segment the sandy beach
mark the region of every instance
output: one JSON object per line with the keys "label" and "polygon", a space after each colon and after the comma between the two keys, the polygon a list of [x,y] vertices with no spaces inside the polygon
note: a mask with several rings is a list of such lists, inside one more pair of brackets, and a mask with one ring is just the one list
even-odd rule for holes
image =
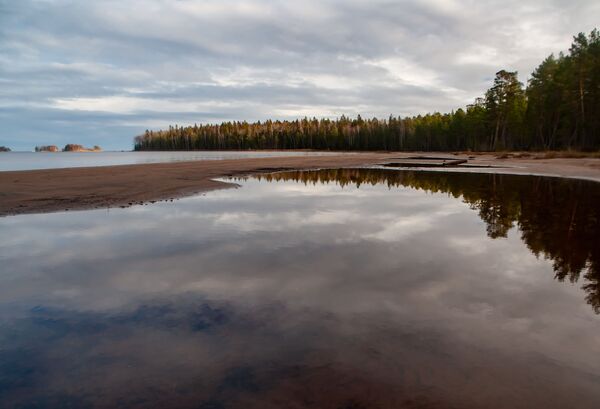
{"label": "sandy beach", "polygon": [[[126,206],[176,198],[233,186],[213,179],[222,177],[282,170],[367,166],[387,163],[421,154],[413,152],[364,153],[317,156],[262,158],[165,163],[79,168],[0,172],[0,216],[34,213]],[[445,153],[420,153],[424,155],[469,159],[469,165],[492,166],[483,168],[455,169],[460,171],[547,175],[600,181],[600,158],[560,158],[550,159],[518,158],[499,159],[497,155],[485,154],[471,155],[456,155]]]}

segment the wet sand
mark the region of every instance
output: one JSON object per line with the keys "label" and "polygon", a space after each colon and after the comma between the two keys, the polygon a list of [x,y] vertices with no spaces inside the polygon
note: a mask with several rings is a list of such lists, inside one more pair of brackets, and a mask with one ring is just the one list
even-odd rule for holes
{"label": "wet sand", "polygon": [[[0,172],[0,216],[22,214],[125,206],[175,198],[232,186],[231,184],[214,180],[215,178],[281,170],[365,166],[383,164],[399,159],[419,155],[467,158],[469,155],[456,155],[445,153],[397,153],[361,153],[324,156],[262,158],[146,164],[99,167]],[[600,181],[600,158],[567,158],[545,159],[521,158],[498,159],[496,155],[470,155],[469,165],[479,165],[485,167],[467,169],[467,171],[542,175],[568,177]],[[462,167],[456,170],[466,171]]]}

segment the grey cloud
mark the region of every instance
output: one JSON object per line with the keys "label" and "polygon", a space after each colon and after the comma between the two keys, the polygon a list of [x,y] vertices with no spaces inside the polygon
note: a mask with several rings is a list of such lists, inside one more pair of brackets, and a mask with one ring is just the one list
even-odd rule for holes
{"label": "grey cloud", "polygon": [[568,48],[572,34],[592,29],[600,8],[594,1],[498,1],[459,2],[451,0],[403,1],[307,1],[302,3],[257,1],[133,1],[80,2],[69,0],[0,0],[0,116],[3,121],[0,143],[16,149],[31,149],[35,144],[71,142],[100,145],[110,149],[130,148],[132,137],[145,129],[174,123],[185,124],[226,119],[251,120],[313,116],[415,114],[456,109],[482,94],[498,68],[517,69],[524,83],[532,69],[548,54]]}

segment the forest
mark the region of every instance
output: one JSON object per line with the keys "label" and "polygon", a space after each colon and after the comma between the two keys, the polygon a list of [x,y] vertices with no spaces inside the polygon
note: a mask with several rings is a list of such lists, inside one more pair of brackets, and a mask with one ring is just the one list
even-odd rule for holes
{"label": "forest", "polygon": [[496,73],[493,83],[483,97],[478,98],[471,104],[450,113],[433,113],[409,117],[391,116],[386,119],[341,116],[337,119],[306,118],[288,121],[272,120],[251,123],[238,121],[180,127],[176,125],[164,130],[146,130],[144,134],[134,138],[134,150],[239,150],[262,149],[371,150],[480,151],[526,150],[573,150],[590,151],[600,149],[600,32],[595,28],[589,35],[582,33],[575,36],[568,52],[548,56],[532,73],[526,87],[519,81],[517,72],[502,70]]}

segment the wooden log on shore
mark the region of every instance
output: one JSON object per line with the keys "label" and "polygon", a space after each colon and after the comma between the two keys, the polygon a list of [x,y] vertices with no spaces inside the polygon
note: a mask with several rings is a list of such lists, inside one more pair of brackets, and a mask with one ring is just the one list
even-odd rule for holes
{"label": "wooden log on shore", "polygon": [[384,166],[395,167],[451,167],[465,164],[469,161],[466,159],[444,158],[406,158],[408,159],[403,159],[396,162],[389,162],[384,164]]}

